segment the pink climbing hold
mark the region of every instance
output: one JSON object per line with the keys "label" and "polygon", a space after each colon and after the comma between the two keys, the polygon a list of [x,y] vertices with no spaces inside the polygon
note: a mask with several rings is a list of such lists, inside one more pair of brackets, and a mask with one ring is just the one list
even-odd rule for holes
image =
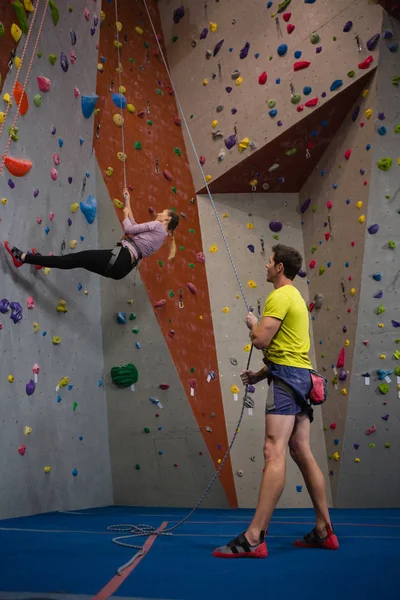
{"label": "pink climbing hold", "polygon": [[282,16],[283,20],[286,22],[288,22],[290,20],[291,16],[291,12],[285,12]]}
{"label": "pink climbing hold", "polygon": [[56,169],[54,168],[52,168],[50,173],[51,175],[52,180],[55,181],[58,179],[58,173]]}
{"label": "pink climbing hold", "polygon": [[196,286],[192,283],[188,282],[190,283],[187,283],[187,287],[190,292],[195,295],[197,294],[197,290]]}
{"label": "pink climbing hold", "polygon": [[344,367],[345,359],[345,351],[344,347],[342,347],[336,364],[336,368],[342,368]]}
{"label": "pink climbing hold", "polygon": [[24,456],[26,451],[26,445],[21,445],[18,449],[18,453],[22,456]]}
{"label": "pink climbing hold", "polygon": [[312,260],[309,265],[309,266],[311,269],[315,268],[316,264],[316,261],[314,260]]}
{"label": "pink climbing hold", "polygon": [[358,64],[358,68],[364,70],[368,69],[370,65],[373,61],[374,60],[372,54],[365,59],[365,60]]}
{"label": "pink climbing hold", "polygon": [[60,158],[58,154],[54,154],[53,157],[53,161],[56,166],[58,166],[59,165],[61,161],[60,162]]}
{"label": "pink climbing hold", "polygon": [[305,104],[306,107],[313,107],[317,105],[318,103],[318,96],[307,101]]}
{"label": "pink climbing hold", "polygon": [[203,155],[201,155],[199,159],[200,164],[203,166],[206,162],[206,157]]}
{"label": "pink climbing hold", "polygon": [[74,95],[76,99],[80,96],[80,91],[76,86],[74,89]]}
{"label": "pink climbing hold", "polygon": [[155,307],[153,308],[160,308],[164,306],[165,306],[166,302],[165,298],[160,300],[156,301],[153,306]]}
{"label": "pink climbing hold", "polygon": [[85,7],[84,12],[84,16],[87,22],[88,20],[89,22],[90,17],[90,13],[87,7],[86,9]]}
{"label": "pink climbing hold", "polygon": [[203,252],[199,252],[196,254],[196,258],[198,262],[204,263],[205,261],[205,256]]}
{"label": "pink climbing hold", "polygon": [[174,116],[173,120],[175,125],[179,127],[181,126],[181,118],[178,116]]}
{"label": "pink climbing hold", "polygon": [[39,89],[41,92],[47,92],[50,90],[51,86],[51,80],[46,77],[41,76],[37,76],[37,80]]}
{"label": "pink climbing hold", "polygon": [[258,81],[258,82],[260,85],[264,85],[267,81],[267,73],[265,71],[259,76]]}
{"label": "pink climbing hold", "polygon": [[287,26],[287,30],[288,34],[291,34],[295,29],[295,25],[289,23]]}
{"label": "pink climbing hold", "polygon": [[27,307],[30,311],[31,310],[34,308],[35,304],[34,298],[31,295],[27,300]]}
{"label": "pink climbing hold", "polygon": [[189,382],[189,386],[193,389],[195,389],[197,385],[197,383],[196,379],[190,379]]}
{"label": "pink climbing hold", "polygon": [[331,201],[329,199],[327,202],[327,208],[330,209],[331,209],[333,205]]}
{"label": "pink climbing hold", "polygon": [[168,335],[171,339],[172,338],[175,336],[175,330],[171,329],[172,330],[169,330]]}
{"label": "pink climbing hold", "polygon": [[350,156],[351,156],[352,150],[350,149],[346,151],[344,155],[345,159],[348,160],[349,160]]}
{"label": "pink climbing hold", "polygon": [[163,174],[165,178],[169,181],[172,181],[172,174],[167,170],[163,170]]}
{"label": "pink climbing hold", "polygon": [[71,51],[70,54],[70,58],[71,64],[75,64],[77,58],[76,55],[75,51]]}
{"label": "pink climbing hold", "polygon": [[294,63],[294,70],[295,72],[309,67],[311,63],[308,61],[298,61]]}

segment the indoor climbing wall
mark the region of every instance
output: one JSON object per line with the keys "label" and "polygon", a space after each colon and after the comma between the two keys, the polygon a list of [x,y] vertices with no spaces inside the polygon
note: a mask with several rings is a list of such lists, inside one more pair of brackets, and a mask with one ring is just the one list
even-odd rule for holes
{"label": "indoor climbing wall", "polygon": [[385,16],[380,43],[381,61],[378,72],[376,94],[376,107],[371,117],[373,132],[371,143],[372,169],[370,179],[368,208],[365,223],[364,260],[361,268],[362,278],[360,289],[358,326],[355,341],[355,354],[350,379],[351,393],[349,397],[343,455],[337,495],[337,505],[345,507],[391,507],[399,505],[400,491],[399,484],[394,475],[398,461],[400,442],[400,309],[399,293],[400,287],[399,253],[400,211],[400,120],[399,116],[400,94],[400,52],[393,53],[389,50],[400,36],[400,23]]}
{"label": "indoor climbing wall", "polygon": [[[0,461],[1,482],[0,501],[0,517],[4,518],[48,511],[76,509],[112,503],[112,494],[105,394],[102,383],[103,373],[100,291],[99,277],[83,271],[61,271],[24,266],[16,270],[2,243],[0,275],[0,308],[1,386],[0,421],[2,425]],[[95,89],[100,14],[85,14],[86,2],[76,0],[70,12],[66,3],[54,4],[44,12],[46,2],[40,2],[18,79],[23,87],[27,76],[26,96],[22,97],[21,110],[24,114],[15,123],[16,103],[13,87],[26,39],[25,33],[20,39],[13,67],[6,77],[1,100],[4,119],[0,148],[0,156],[4,154],[11,133],[6,165],[0,177],[0,237],[25,251],[36,247],[40,253],[66,254],[98,246],[97,220],[89,224],[95,214],[88,205],[95,192],[95,162],[92,155],[93,122],[82,117],[81,102],[84,94],[91,94]],[[7,105],[5,98],[13,103],[6,117]],[[15,14],[13,24],[19,22]]]}
{"label": "indoor climbing wall", "polygon": [[[375,35],[379,32],[382,8],[368,0],[317,0],[251,1],[251,7],[245,2],[202,2],[191,0],[173,5],[169,1],[161,0],[159,5],[172,76],[198,152],[205,159],[204,170],[211,187],[218,178],[295,125],[360,78],[379,61]],[[247,178],[248,191],[258,183],[258,190],[285,191],[290,179],[290,173],[284,178],[279,170],[269,172],[270,160],[265,160],[263,165]],[[204,182],[193,154],[188,153],[196,191],[204,189]],[[280,155],[293,150],[293,145],[280,149]],[[232,192],[228,181],[226,187],[223,192]],[[309,147],[307,138],[302,144]]]}
{"label": "indoor climbing wall", "polygon": [[345,434],[347,405],[350,392],[350,379],[355,343],[360,297],[361,280],[372,158],[371,144],[375,120],[376,77],[373,73],[356,103],[351,107],[347,117],[300,194],[300,214],[302,219],[305,251],[305,266],[309,283],[309,307],[313,326],[317,368],[328,379],[329,391],[329,400],[322,408],[333,498],[335,498],[343,450],[343,439]]}
{"label": "indoor climbing wall", "polygon": [[[257,313],[262,312],[266,298],[273,288],[266,280],[266,265],[275,242],[295,246],[303,255],[303,238],[298,207],[298,194],[269,194],[267,199],[263,194],[214,195],[214,199],[222,227],[228,243],[247,302]],[[219,226],[207,195],[198,197],[204,248],[209,250],[209,257],[206,263],[207,275],[209,285],[219,368],[229,438],[233,437],[241,410],[244,389],[240,379],[240,372],[246,368],[250,349],[248,330],[244,322],[247,312],[221,236]],[[265,430],[265,404],[268,386],[265,381],[249,388],[244,420],[231,452],[238,502],[240,507],[254,507],[257,501],[261,472],[264,465],[262,446]],[[309,497],[305,490],[300,473],[289,457],[287,473],[287,484],[280,501],[279,507],[302,507],[311,506]],[[312,446],[323,472],[327,474],[327,465],[325,443],[322,428],[321,410],[317,409],[312,429]],[[296,279],[294,283],[308,303],[308,290],[304,269]],[[254,349],[250,368],[257,372],[263,365],[261,351]],[[314,363],[314,350],[312,345],[310,356]]]}
{"label": "indoor climbing wall", "polygon": [[[117,285],[103,282],[106,293],[103,303],[104,347],[107,370],[114,366],[133,364],[139,372],[134,393],[110,383],[108,399],[113,476],[117,502],[172,505],[193,503],[220,464],[228,446],[228,440],[219,377],[205,265],[196,200],[181,128],[181,122],[170,82],[142,2],[118,2],[119,32],[116,36],[115,4],[103,3],[104,21],[101,29],[98,66],[97,92],[100,98],[95,114],[95,151],[108,193],[108,200],[118,219],[122,221],[122,212],[118,207],[122,198],[124,159],[126,166],[132,209],[138,223],[152,220],[158,212],[166,208],[174,210],[180,215],[181,222],[176,234],[177,254],[173,262],[168,261],[168,245],[142,263],[133,287],[133,275]],[[229,457],[208,502],[214,505],[236,506],[237,501]],[[148,2],[151,16],[162,41],[160,21],[155,2]],[[111,246],[119,240],[123,230],[118,226],[110,237],[104,230],[103,242]],[[123,130],[125,141],[125,156],[121,156]],[[124,92],[122,114],[118,105]],[[107,227],[112,220],[104,220]],[[221,484],[225,495],[221,498]]]}

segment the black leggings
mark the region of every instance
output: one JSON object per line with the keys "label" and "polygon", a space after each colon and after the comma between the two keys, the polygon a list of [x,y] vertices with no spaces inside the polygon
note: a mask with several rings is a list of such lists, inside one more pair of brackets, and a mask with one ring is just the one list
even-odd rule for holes
{"label": "black leggings", "polygon": [[82,268],[100,275],[117,280],[124,278],[134,267],[136,263],[132,261],[132,257],[129,251],[126,247],[121,247],[120,252],[114,264],[107,273],[106,270],[112,255],[110,250],[91,250],[83,251],[73,254],[69,254],[62,256],[46,256],[27,254],[24,261],[25,263],[39,266],[69,270],[69,269]]}

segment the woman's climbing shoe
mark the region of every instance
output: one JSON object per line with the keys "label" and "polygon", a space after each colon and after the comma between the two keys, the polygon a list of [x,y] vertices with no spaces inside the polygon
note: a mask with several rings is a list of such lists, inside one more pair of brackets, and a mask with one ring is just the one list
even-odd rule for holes
{"label": "woman's climbing shoe", "polygon": [[9,241],[4,241],[4,246],[7,251],[10,255],[11,256],[15,266],[16,267],[18,268],[24,264],[21,258],[23,253],[22,251],[15,247],[10,248],[8,242]]}
{"label": "woman's climbing shoe", "polygon": [[216,548],[212,553],[213,556],[220,558],[265,558],[268,556],[268,552],[265,540],[265,534],[263,530],[260,534],[260,540],[258,544],[251,546],[243,533],[226,545]]}
{"label": "woman's climbing shoe", "polygon": [[336,550],[339,548],[339,544],[338,539],[333,530],[330,526],[327,526],[327,535],[324,537],[320,537],[317,533],[315,528],[302,539],[294,542],[294,546],[301,548],[318,548],[332,550]]}

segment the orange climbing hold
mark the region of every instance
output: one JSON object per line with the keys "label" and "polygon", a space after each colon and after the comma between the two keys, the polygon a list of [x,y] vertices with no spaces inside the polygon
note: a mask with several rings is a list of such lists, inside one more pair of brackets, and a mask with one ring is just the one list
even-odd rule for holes
{"label": "orange climbing hold", "polygon": [[20,102],[21,102],[19,110],[20,114],[23,116],[27,113],[29,107],[28,98],[25,91],[23,91],[23,88],[21,84],[17,81],[15,85],[13,94],[14,96],[15,101],[17,105],[18,106]]}
{"label": "orange climbing hold", "polygon": [[4,163],[10,174],[16,177],[21,177],[27,174],[31,170],[32,166],[32,161],[10,157],[6,157],[4,160]]}

